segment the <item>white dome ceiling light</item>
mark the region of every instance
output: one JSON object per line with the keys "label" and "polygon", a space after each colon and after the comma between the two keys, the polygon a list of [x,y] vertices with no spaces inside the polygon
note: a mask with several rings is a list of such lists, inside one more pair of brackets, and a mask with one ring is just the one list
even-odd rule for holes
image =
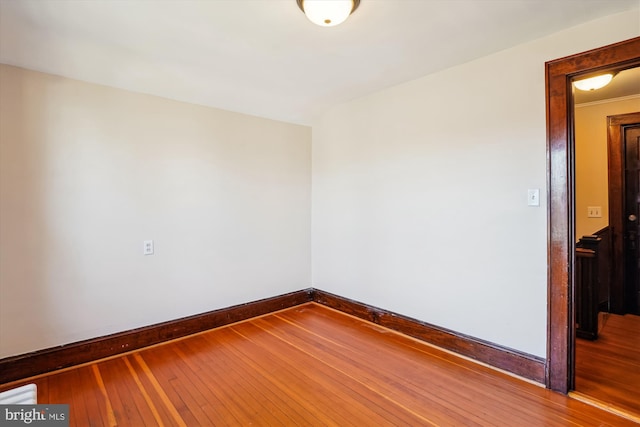
{"label": "white dome ceiling light", "polygon": [[589,78],[578,80],[573,82],[574,86],[578,89],[584,91],[591,91],[596,90],[602,88],[610,83],[614,77],[614,73],[608,73]]}
{"label": "white dome ceiling light", "polygon": [[317,25],[325,27],[329,27],[338,25],[346,20],[352,12],[356,10],[361,0],[296,0],[299,7],[305,14],[310,21]]}

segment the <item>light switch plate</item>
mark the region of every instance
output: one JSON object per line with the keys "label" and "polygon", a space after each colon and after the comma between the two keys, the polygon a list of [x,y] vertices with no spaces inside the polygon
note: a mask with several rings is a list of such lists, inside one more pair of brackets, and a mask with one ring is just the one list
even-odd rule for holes
{"label": "light switch plate", "polygon": [[540,206],[540,190],[538,189],[528,189],[528,206]]}
{"label": "light switch plate", "polygon": [[587,215],[587,217],[592,218],[601,218],[602,216],[602,210],[601,206],[590,206],[586,209],[588,210]]}

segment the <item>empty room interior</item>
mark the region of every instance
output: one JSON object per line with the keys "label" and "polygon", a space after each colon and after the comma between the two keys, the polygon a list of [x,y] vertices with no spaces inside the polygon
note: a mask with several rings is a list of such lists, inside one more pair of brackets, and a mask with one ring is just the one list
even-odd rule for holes
{"label": "empty room interior", "polygon": [[[0,405],[16,403],[17,389],[33,396],[23,404],[68,405],[68,425],[373,425],[604,425],[619,426],[640,424],[640,251],[637,247],[640,211],[640,0],[458,0],[264,1],[0,0]],[[605,87],[581,87],[604,75]],[[335,5],[336,17],[320,10]]]}

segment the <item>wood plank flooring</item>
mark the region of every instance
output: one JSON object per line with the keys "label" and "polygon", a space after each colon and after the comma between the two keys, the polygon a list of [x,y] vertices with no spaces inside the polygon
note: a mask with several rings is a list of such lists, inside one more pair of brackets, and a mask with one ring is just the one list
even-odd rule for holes
{"label": "wood plank flooring", "polygon": [[[42,376],[28,382],[37,383],[39,403],[70,403],[71,426],[242,426],[246,425],[297,426],[578,426],[619,426],[636,425],[631,421],[565,396],[450,354],[407,337],[314,303],[309,303],[289,309],[110,359]],[[19,385],[23,382],[0,386],[0,390]]]}
{"label": "wood plank flooring", "polygon": [[576,391],[614,408],[634,414],[640,419],[640,316],[608,314],[597,340],[593,341],[576,339]]}

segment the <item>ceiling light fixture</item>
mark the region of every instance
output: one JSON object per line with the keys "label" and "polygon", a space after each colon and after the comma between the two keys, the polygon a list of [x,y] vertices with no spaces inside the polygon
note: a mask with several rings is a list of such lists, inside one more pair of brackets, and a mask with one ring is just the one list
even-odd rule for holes
{"label": "ceiling light fixture", "polygon": [[576,88],[583,91],[591,91],[599,89],[609,84],[614,77],[614,73],[608,73],[576,81],[573,83]]}
{"label": "ceiling light fixture", "polygon": [[338,25],[346,20],[352,12],[356,10],[361,0],[296,0],[299,7],[305,14],[310,21],[320,26],[329,27]]}

